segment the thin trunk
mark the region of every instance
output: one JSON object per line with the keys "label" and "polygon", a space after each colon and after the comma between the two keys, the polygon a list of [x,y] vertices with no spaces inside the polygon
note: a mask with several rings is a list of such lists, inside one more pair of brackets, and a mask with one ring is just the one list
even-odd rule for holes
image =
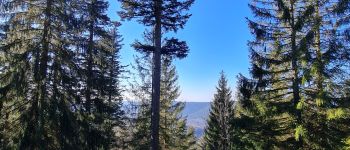
{"label": "thin trunk", "polygon": [[94,43],[93,39],[94,35],[94,20],[95,18],[92,11],[93,11],[93,9],[95,1],[92,1],[92,2],[89,9],[90,16],[89,27],[89,38],[87,52],[87,78],[86,83],[87,81],[85,97],[86,97],[86,110],[89,114],[91,110],[91,97],[92,79],[93,74],[92,71],[93,55]]}
{"label": "thin trunk", "polygon": [[[85,100],[86,98],[85,107],[86,111],[90,116],[91,112],[91,108],[92,102],[91,98],[92,94],[93,74],[93,60],[94,40],[94,25],[95,17],[93,11],[95,2],[97,1],[93,0],[92,0],[88,10],[90,15],[88,27],[89,32],[88,47],[86,53],[87,57],[86,76],[86,83]],[[88,125],[84,127],[87,128],[87,139],[86,143],[89,148],[93,149],[96,147],[93,147],[95,140],[94,142],[94,137],[91,136],[91,127],[92,126]]]}
{"label": "thin trunk", "polygon": [[317,69],[316,77],[317,91],[317,95],[322,94],[323,90],[323,66],[322,57],[320,35],[320,29],[321,21],[322,21],[320,16],[319,9],[320,9],[319,6],[320,5],[319,0],[316,0],[316,6],[315,10],[316,18],[316,33],[315,37],[316,53]]}
{"label": "thin trunk", "polygon": [[45,145],[43,139],[42,141],[42,136],[44,133],[44,112],[46,93],[46,85],[48,62],[49,57],[48,52],[49,52],[50,34],[51,18],[51,14],[52,0],[48,0],[46,4],[45,15],[46,17],[44,23],[44,27],[43,31],[42,48],[40,63],[39,77],[38,86],[39,93],[37,98],[39,98],[38,103],[34,104],[37,105],[37,109],[38,129],[37,134],[39,139],[37,139],[39,143],[38,143],[37,147],[42,150]]}
{"label": "thin trunk", "polygon": [[[297,117],[297,125],[302,125],[301,110],[297,109],[296,109],[298,104],[300,100],[300,93],[299,78],[298,73],[299,75],[299,69],[297,64],[298,56],[298,50],[296,44],[296,31],[295,26],[294,5],[296,4],[292,3],[291,4],[291,26],[292,31],[291,35],[292,53],[292,61],[293,79],[292,87],[293,91],[293,102],[294,106],[295,114]],[[303,142],[302,138],[304,137],[300,136],[297,142],[297,149],[302,149]]]}
{"label": "thin trunk", "polygon": [[112,101],[112,97],[113,91],[114,85],[113,87],[114,81],[113,83],[114,79],[114,69],[115,65],[116,65],[114,61],[115,57],[114,53],[112,51],[112,56],[110,60],[111,62],[110,70],[111,68],[110,73],[110,78],[108,90],[109,91],[108,94],[108,102],[111,103]]}
{"label": "thin trunk", "polygon": [[160,102],[160,88],[161,58],[161,28],[162,0],[155,0],[155,18],[156,22],[154,30],[154,40],[155,50],[153,56],[153,64],[152,85],[152,101],[151,128],[151,138],[152,140],[151,145],[151,149],[154,150],[158,150],[159,148],[159,132]]}
{"label": "thin trunk", "polygon": [[[114,70],[117,64],[116,62],[115,64],[115,57],[116,57],[115,55],[117,51],[116,47],[114,47],[114,50],[112,52],[108,53],[108,55],[111,54],[110,61],[111,65],[110,63],[109,70],[110,68],[109,76],[110,80],[109,78],[108,96],[108,102],[110,103],[112,102],[112,98],[114,87],[114,76],[115,70]],[[115,45],[115,43],[114,42],[118,40],[118,36],[116,31],[117,29],[116,25],[113,29],[113,45]]]}

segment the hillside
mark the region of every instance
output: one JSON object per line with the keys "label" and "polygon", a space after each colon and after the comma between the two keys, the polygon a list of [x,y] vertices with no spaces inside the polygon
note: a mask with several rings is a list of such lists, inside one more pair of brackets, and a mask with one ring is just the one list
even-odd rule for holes
{"label": "hillside", "polygon": [[206,125],[206,120],[208,116],[210,108],[210,102],[186,102],[186,105],[184,110],[183,111],[183,116],[186,117],[187,117],[187,125],[195,128],[195,133],[197,138],[201,137],[203,135],[204,129]]}

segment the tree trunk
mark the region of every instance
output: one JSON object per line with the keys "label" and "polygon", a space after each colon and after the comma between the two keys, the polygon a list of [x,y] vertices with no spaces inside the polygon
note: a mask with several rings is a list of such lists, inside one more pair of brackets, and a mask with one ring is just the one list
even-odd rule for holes
{"label": "tree trunk", "polygon": [[[291,6],[292,17],[291,18],[291,27],[292,31],[291,36],[291,41],[292,47],[291,45],[292,51],[292,61],[293,79],[292,83],[293,95],[293,102],[294,106],[295,114],[297,118],[297,125],[301,125],[302,124],[301,111],[302,110],[296,109],[298,104],[300,100],[300,95],[299,76],[299,69],[297,64],[298,56],[298,50],[296,44],[296,31],[295,26],[294,5],[296,4],[292,3]],[[295,149],[302,149],[303,142],[302,138],[304,137],[300,136],[297,142],[297,148]]]}
{"label": "tree trunk", "polygon": [[[323,64],[322,59],[321,44],[320,37],[321,39],[320,26],[322,21],[320,16],[319,9],[320,2],[317,0],[316,1],[316,6],[315,10],[316,18],[316,26],[315,37],[316,53],[317,69],[316,77],[317,91],[318,97],[323,91]],[[322,101],[321,104],[323,103]],[[323,102],[323,99],[322,100]]]}
{"label": "tree trunk", "polygon": [[88,112],[89,114],[91,110],[91,97],[92,79],[93,74],[92,71],[93,56],[94,42],[93,40],[94,36],[94,21],[95,17],[93,12],[94,6],[95,1],[92,1],[92,2],[89,9],[90,16],[89,27],[89,38],[87,52],[86,52],[88,56],[87,57],[87,78],[86,82],[87,82],[85,94],[86,100],[86,104],[85,104],[87,113]]}
{"label": "tree trunk", "polygon": [[46,90],[46,86],[47,72],[49,56],[50,32],[49,27],[50,29],[51,23],[51,14],[52,0],[48,0],[46,4],[45,15],[46,17],[44,23],[43,35],[42,44],[42,49],[40,63],[39,77],[38,86],[39,93],[37,98],[39,99],[37,103],[33,105],[37,105],[37,110],[33,110],[37,112],[38,126],[38,130],[37,132],[38,136],[35,136],[40,139],[38,139],[37,148],[42,149],[45,147],[44,141],[41,138],[43,136],[44,132],[45,121],[44,120],[44,116],[45,99],[47,95]]}
{"label": "tree trunk", "polygon": [[154,40],[155,50],[153,56],[153,63],[152,84],[152,101],[151,112],[152,110],[151,119],[151,149],[154,150],[158,150],[159,148],[159,119],[160,113],[160,84],[161,52],[161,26],[162,0],[155,0],[155,6],[154,4],[155,10],[155,17],[156,23],[154,29]]}

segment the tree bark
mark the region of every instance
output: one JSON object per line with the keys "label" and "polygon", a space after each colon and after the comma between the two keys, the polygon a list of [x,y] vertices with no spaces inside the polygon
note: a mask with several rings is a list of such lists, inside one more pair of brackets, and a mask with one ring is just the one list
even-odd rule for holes
{"label": "tree bark", "polygon": [[152,110],[151,119],[151,149],[154,150],[158,150],[159,148],[159,119],[160,113],[160,87],[161,59],[161,28],[162,0],[154,0],[155,19],[156,23],[154,29],[154,42],[155,50],[153,56],[153,63],[152,84],[152,101],[151,112]]}

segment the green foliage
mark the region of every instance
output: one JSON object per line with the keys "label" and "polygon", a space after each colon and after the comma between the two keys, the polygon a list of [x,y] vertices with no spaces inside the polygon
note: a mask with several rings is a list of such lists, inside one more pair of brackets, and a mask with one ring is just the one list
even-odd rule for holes
{"label": "green foliage", "polygon": [[350,149],[350,138],[349,136],[346,140],[345,138],[345,145],[346,143],[345,149],[348,150]]}
{"label": "green foliage", "polygon": [[[240,84],[239,112],[236,117],[240,119],[243,115],[255,121],[255,126],[261,126],[262,133],[256,133],[257,137],[266,137],[267,132],[271,134],[271,141],[267,140],[261,143],[281,149],[308,149],[312,148],[321,149],[338,149],[343,146],[342,141],[350,132],[346,126],[345,111],[349,105],[342,100],[348,99],[348,95],[342,92],[341,86],[349,86],[343,83],[348,77],[345,70],[344,62],[348,62],[346,50],[349,46],[342,37],[342,30],[348,27],[348,22],[343,22],[348,12],[344,11],[347,7],[338,5],[347,5],[348,1],[339,1],[331,2],[326,0],[304,1],[300,0],[290,1],[283,0],[273,1],[266,1],[252,0],[249,6],[255,16],[254,20],[248,19],[248,24],[255,39],[249,42],[252,66],[251,68],[252,80],[241,78],[241,82],[246,84]],[[272,123],[270,128],[262,128],[265,124]],[[245,126],[239,128],[255,131]],[[246,86],[249,82],[254,88]],[[338,12],[334,12],[334,8],[339,9]],[[239,139],[243,139],[244,135],[240,135]],[[346,56],[340,59],[339,55]],[[257,143],[258,141],[250,140]]]}
{"label": "green foliage", "polygon": [[302,99],[298,102],[297,107],[297,109],[300,110],[302,110],[305,105],[305,101],[306,100]]}
{"label": "green foliage", "polygon": [[233,109],[232,92],[228,85],[227,80],[223,72],[221,72],[219,81],[218,82],[217,90],[214,96],[214,99],[211,105],[210,113],[207,122],[207,126],[205,130],[204,137],[204,141],[203,145],[207,148],[204,149],[228,149],[232,148],[231,142],[232,138],[233,127],[232,127],[234,111]]}
{"label": "green foliage", "polygon": [[304,129],[302,125],[301,125],[297,126],[297,128],[295,130],[295,135],[294,133],[295,138],[297,141],[301,140],[301,137],[305,136],[306,132],[305,127]]}
{"label": "green foliage", "polygon": [[[166,18],[162,18],[162,28],[166,31],[175,31],[175,33],[178,29],[182,29],[187,21],[190,17],[191,15],[187,13],[182,13],[185,11],[189,10],[190,6],[194,3],[194,0],[185,0],[181,1],[175,0],[177,1],[171,0],[161,0],[160,3],[162,3],[161,8],[165,13],[163,14],[166,14]],[[155,23],[155,15],[154,8],[156,1],[133,0],[117,0],[122,3],[122,7],[123,11],[118,12],[121,17],[121,18],[130,20],[135,18],[137,21],[146,26],[153,26]]]}
{"label": "green foliage", "polygon": [[[1,116],[0,123],[1,148],[8,149],[110,149],[115,141],[114,128],[121,126],[120,122],[123,114],[120,108],[121,102],[119,83],[121,68],[118,55],[121,44],[116,42],[121,38],[111,29],[112,25],[105,13],[108,3],[104,1],[82,1],[70,0],[66,1],[56,0],[3,0],[0,4],[1,22],[5,21],[6,25],[0,25],[1,38],[0,45],[0,112]],[[93,113],[86,113],[88,101],[84,97],[90,94],[84,92],[87,87],[86,80],[90,73],[87,68],[85,56],[89,53],[81,50],[87,47],[87,43],[95,43],[90,46],[98,54],[95,58],[98,77],[89,78],[97,83],[93,89],[94,96]],[[87,33],[87,26],[101,26],[91,34],[99,35],[96,41],[86,40]],[[95,19],[99,22],[87,21],[85,18]],[[99,16],[94,18],[89,16]]]}
{"label": "green foliage", "polygon": [[[160,149],[193,149],[195,145],[194,129],[189,128],[186,124],[186,119],[180,115],[185,106],[183,102],[176,102],[177,99],[180,93],[180,88],[177,83],[178,77],[175,67],[169,57],[163,57],[162,62],[161,85],[160,118]],[[150,146],[150,133],[151,113],[150,107],[151,93],[151,68],[152,66],[151,57],[146,55],[147,56],[136,58],[136,65],[134,68],[138,71],[137,74],[141,80],[137,80],[138,78],[131,84],[133,94],[138,101],[135,119],[134,129],[131,140],[130,149],[148,149]]]}
{"label": "green foliage", "polygon": [[346,111],[345,113],[344,109],[338,108],[334,109],[328,109],[327,112],[327,119],[329,120],[333,120],[337,119],[346,118]]}

